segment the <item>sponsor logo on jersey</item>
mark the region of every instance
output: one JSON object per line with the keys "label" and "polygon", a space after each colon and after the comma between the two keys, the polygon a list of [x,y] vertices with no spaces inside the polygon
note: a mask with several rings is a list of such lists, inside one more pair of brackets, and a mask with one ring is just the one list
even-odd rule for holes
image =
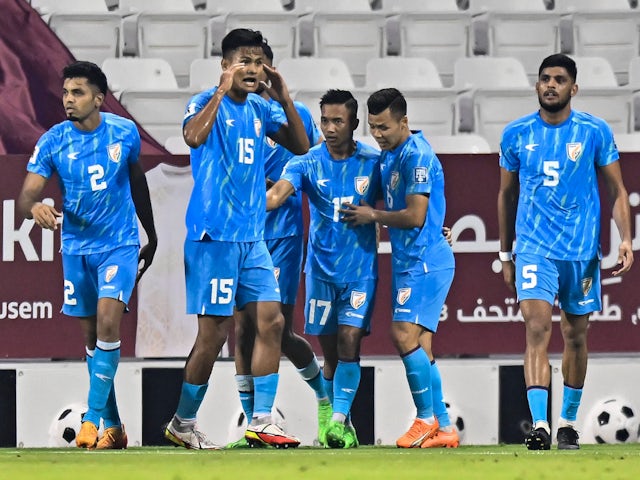
{"label": "sponsor logo on jersey", "polygon": [[118,271],[118,266],[116,265],[112,265],[108,267],[107,267],[105,275],[105,282],[109,282],[114,278]]}
{"label": "sponsor logo on jersey", "polygon": [[108,155],[111,160],[116,163],[119,163],[121,158],[122,152],[122,148],[121,143],[114,143],[116,144],[109,145],[108,148]]}
{"label": "sponsor logo on jersey", "polygon": [[77,158],[79,154],[79,152],[72,152],[67,155],[67,158],[70,160],[77,160]]}
{"label": "sponsor logo on jersey", "polygon": [[232,127],[234,126],[235,120],[236,119],[226,119],[225,122],[227,126]]}
{"label": "sponsor logo on jersey", "polygon": [[409,299],[411,295],[411,288],[400,288],[397,293],[397,297],[396,300],[399,305],[404,305]]}
{"label": "sponsor logo on jersey", "polygon": [[274,276],[277,282],[278,280],[279,282],[280,271],[280,267],[274,267]]}
{"label": "sponsor logo on jersey", "polygon": [[317,182],[318,187],[326,187],[329,181],[329,179],[319,179],[321,180],[317,180],[316,184]]}
{"label": "sponsor logo on jersey", "polygon": [[359,309],[366,301],[367,296],[366,292],[362,292],[356,291],[355,290],[351,292],[350,298],[350,302],[351,306],[355,309]]}
{"label": "sponsor logo on jersey", "polygon": [[368,190],[370,182],[369,181],[369,177],[363,176],[359,176],[361,177],[355,177],[354,181],[355,185],[355,189],[358,194],[363,195]]}
{"label": "sponsor logo on jersey", "polygon": [[417,183],[426,183],[428,179],[428,172],[426,167],[415,167],[414,170],[414,182]]}
{"label": "sponsor logo on jersey", "polygon": [[259,137],[261,136],[261,132],[262,124],[260,119],[254,119],[254,130],[257,137]]}
{"label": "sponsor logo on jersey", "polygon": [[577,142],[573,143],[567,143],[566,146],[567,156],[571,161],[576,162],[581,156],[583,152],[582,146],[582,142]]}
{"label": "sponsor logo on jersey", "polygon": [[587,296],[591,290],[593,284],[593,280],[591,276],[582,280],[582,286],[583,296]]}
{"label": "sponsor logo on jersey", "polygon": [[391,190],[395,190],[398,184],[400,179],[399,172],[397,171],[392,171],[390,178],[390,186]]}
{"label": "sponsor logo on jersey", "polygon": [[39,146],[35,146],[35,147],[29,161],[30,164],[35,164],[37,160],[37,157],[39,153]]}
{"label": "sponsor logo on jersey", "polygon": [[531,143],[533,144],[529,144],[525,145],[525,148],[527,151],[534,152],[537,146],[539,146],[539,144]]}

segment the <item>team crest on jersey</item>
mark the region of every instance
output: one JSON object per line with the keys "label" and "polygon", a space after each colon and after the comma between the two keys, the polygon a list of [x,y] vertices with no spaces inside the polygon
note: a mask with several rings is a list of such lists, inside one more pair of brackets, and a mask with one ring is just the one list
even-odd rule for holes
{"label": "team crest on jersey", "polygon": [[122,152],[122,148],[121,143],[117,143],[110,145],[106,148],[108,148],[108,153],[109,157],[113,162],[118,163],[120,162]]}
{"label": "team crest on jersey", "polygon": [[426,183],[428,179],[428,172],[426,168],[424,167],[417,167],[415,168],[414,169],[414,182],[417,183]]}
{"label": "team crest on jersey", "polygon": [[390,178],[390,186],[391,190],[395,190],[398,184],[400,179],[399,172],[397,171],[392,171]]}
{"label": "team crest on jersey", "polygon": [[582,287],[583,295],[586,297],[589,293],[591,289],[593,284],[593,280],[591,276],[582,280]]}
{"label": "team crest on jersey", "polygon": [[366,292],[352,291],[350,297],[350,303],[351,305],[354,309],[358,309],[365,303],[367,296]]}
{"label": "team crest on jersey", "polygon": [[35,164],[37,160],[37,157],[39,153],[39,146],[35,146],[35,147],[29,161],[30,164]]}
{"label": "team crest on jersey", "polygon": [[280,271],[280,267],[274,267],[274,276],[277,282],[279,281]]}
{"label": "team crest on jersey", "polygon": [[254,130],[257,137],[259,137],[261,136],[261,132],[262,124],[260,119],[254,119]]}
{"label": "team crest on jersey", "polygon": [[396,300],[399,305],[404,305],[409,299],[411,295],[411,288],[400,288],[397,293],[397,297]]}
{"label": "team crest on jersey", "polygon": [[359,176],[361,177],[355,177],[354,181],[355,187],[356,192],[361,195],[365,194],[367,191],[369,187],[370,182],[369,181],[369,177],[363,176]]}
{"label": "team crest on jersey", "polygon": [[112,265],[108,267],[107,267],[105,275],[105,280],[107,283],[111,281],[116,275],[118,271],[118,266],[116,265]]}
{"label": "team crest on jersey", "polygon": [[567,143],[566,146],[567,156],[571,161],[576,162],[581,156],[583,152],[582,146],[582,142],[577,142],[573,143]]}

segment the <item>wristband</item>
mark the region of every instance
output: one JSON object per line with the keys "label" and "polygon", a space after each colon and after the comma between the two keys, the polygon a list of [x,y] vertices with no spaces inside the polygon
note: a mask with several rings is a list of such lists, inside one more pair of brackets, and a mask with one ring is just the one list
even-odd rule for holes
{"label": "wristband", "polygon": [[512,261],[513,257],[512,253],[511,251],[503,252],[505,251],[501,251],[498,253],[500,261]]}

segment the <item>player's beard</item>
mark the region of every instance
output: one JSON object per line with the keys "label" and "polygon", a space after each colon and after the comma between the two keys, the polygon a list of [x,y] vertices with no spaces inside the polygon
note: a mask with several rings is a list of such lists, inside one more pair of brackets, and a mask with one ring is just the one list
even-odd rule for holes
{"label": "player's beard", "polygon": [[556,113],[562,110],[567,106],[570,101],[571,97],[570,96],[563,101],[560,101],[554,104],[548,105],[550,104],[543,103],[543,97],[539,97],[539,103],[541,108],[546,111],[550,113]]}
{"label": "player's beard", "polygon": [[67,115],[67,120],[74,122],[76,122],[80,121],[79,117],[76,116],[72,114],[68,114],[70,115]]}

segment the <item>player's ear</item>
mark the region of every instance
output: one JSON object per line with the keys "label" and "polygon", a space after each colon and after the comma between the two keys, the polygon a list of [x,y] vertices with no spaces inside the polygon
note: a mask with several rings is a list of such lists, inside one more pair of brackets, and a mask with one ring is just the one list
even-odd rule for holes
{"label": "player's ear", "polygon": [[96,108],[100,108],[101,106],[104,102],[105,96],[103,93],[99,92],[94,97],[94,103],[96,107]]}
{"label": "player's ear", "polygon": [[351,121],[351,125],[352,131],[354,131],[358,128],[360,120],[356,117],[352,117]]}
{"label": "player's ear", "polygon": [[230,63],[228,59],[223,57],[221,61],[221,64],[222,70],[226,70],[229,67]]}

